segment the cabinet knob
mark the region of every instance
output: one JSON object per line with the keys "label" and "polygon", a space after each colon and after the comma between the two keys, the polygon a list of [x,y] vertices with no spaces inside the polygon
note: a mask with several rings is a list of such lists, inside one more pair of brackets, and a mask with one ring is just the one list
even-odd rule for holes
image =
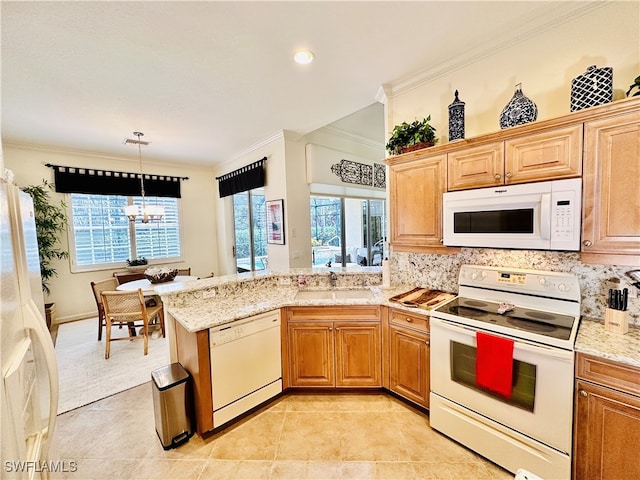
{"label": "cabinet knob", "polygon": [[412,319],[409,317],[408,318],[407,316],[406,321],[410,323],[412,322]]}
{"label": "cabinet knob", "polygon": [[590,247],[592,244],[593,243],[589,240],[585,240],[584,242],[583,240],[583,245],[587,247]]}
{"label": "cabinet knob", "polygon": [[506,179],[507,178],[511,178],[512,177],[512,173],[509,172],[505,174]]}
{"label": "cabinet knob", "polygon": [[499,174],[495,174],[494,177],[494,179],[499,180],[501,179],[501,175]]}
{"label": "cabinet knob", "polygon": [[585,391],[583,390],[579,390],[581,391],[579,392],[582,397],[587,397],[588,395],[589,394]]}
{"label": "cabinet knob", "polygon": [[341,329],[338,327],[334,330],[338,331]]}
{"label": "cabinet knob", "polygon": [[332,327],[328,327],[328,330],[331,331],[334,329]]}
{"label": "cabinet knob", "polygon": [[425,345],[429,346],[430,345],[430,341],[428,340],[426,340],[425,343]]}

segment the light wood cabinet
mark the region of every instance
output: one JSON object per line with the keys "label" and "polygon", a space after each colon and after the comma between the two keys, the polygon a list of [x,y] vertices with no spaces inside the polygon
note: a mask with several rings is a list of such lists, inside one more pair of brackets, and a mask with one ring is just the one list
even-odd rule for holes
{"label": "light wood cabinet", "polygon": [[190,373],[197,433],[201,434],[214,428],[213,417],[213,405],[209,342],[209,329],[196,332],[189,332],[169,314],[166,319],[171,324],[175,337],[176,359]]}
{"label": "light wood cabinet", "polygon": [[288,333],[290,365],[291,385],[300,387],[305,386],[335,386],[335,364],[334,341],[331,323],[323,322],[297,322],[288,324]]}
{"label": "light wood cabinet", "polygon": [[633,112],[592,121],[585,124],[585,142],[583,188],[583,214],[581,259],[588,263],[612,263],[622,265],[638,265],[640,261],[640,110]]}
{"label": "light wood cabinet", "polygon": [[399,310],[391,309],[390,314],[389,334],[390,338],[389,344],[390,354],[390,376],[389,389],[403,397],[425,408],[429,408],[429,397],[430,383],[429,379],[430,361],[430,349],[429,345],[430,337],[428,331],[428,318],[416,315],[412,315]]}
{"label": "light wood cabinet", "polygon": [[451,191],[504,184],[504,142],[494,142],[489,144],[466,148],[459,151],[452,152],[447,155],[447,167],[448,179],[447,190]]}
{"label": "light wood cabinet", "polygon": [[427,253],[432,252],[442,252],[448,250],[442,244],[442,196],[446,189],[446,155],[430,156],[413,152],[397,158],[390,162],[389,177],[390,225],[390,242],[395,252],[407,251]]}
{"label": "light wood cabinet", "polygon": [[596,479],[607,480],[632,479],[640,478],[640,463],[637,456],[637,447],[640,443],[640,368],[623,365],[603,359],[577,353],[577,371],[574,434],[573,479]]}
{"label": "light wood cabinet", "polygon": [[582,172],[582,124],[530,134],[502,141],[465,148],[449,153],[447,157],[448,179],[447,187],[449,191],[557,179],[579,177]]}
{"label": "light wood cabinet", "polygon": [[379,306],[364,306],[332,307],[291,307],[287,309],[288,377],[287,385],[294,387],[378,387],[382,386],[381,331]]}

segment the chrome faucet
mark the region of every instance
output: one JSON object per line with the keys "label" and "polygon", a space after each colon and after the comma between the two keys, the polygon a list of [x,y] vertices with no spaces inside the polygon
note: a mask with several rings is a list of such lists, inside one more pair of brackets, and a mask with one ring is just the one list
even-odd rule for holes
{"label": "chrome faucet", "polygon": [[336,288],[337,276],[335,272],[330,272],[330,285],[332,288]]}

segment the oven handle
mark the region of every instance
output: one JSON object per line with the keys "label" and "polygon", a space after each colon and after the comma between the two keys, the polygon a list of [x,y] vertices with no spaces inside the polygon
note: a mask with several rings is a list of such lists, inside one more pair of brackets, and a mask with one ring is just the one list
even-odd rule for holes
{"label": "oven handle", "polygon": [[[518,349],[534,353],[543,353],[544,355],[556,358],[569,360],[573,360],[573,352],[537,344],[533,344],[524,340],[493,332],[488,332],[489,334],[510,339],[514,341],[514,349],[517,345]],[[472,327],[457,324],[443,319],[437,318],[432,316],[430,320],[431,322],[431,343],[434,343],[433,332],[433,326],[436,325],[448,330],[464,334],[470,337],[474,337],[479,330]]]}

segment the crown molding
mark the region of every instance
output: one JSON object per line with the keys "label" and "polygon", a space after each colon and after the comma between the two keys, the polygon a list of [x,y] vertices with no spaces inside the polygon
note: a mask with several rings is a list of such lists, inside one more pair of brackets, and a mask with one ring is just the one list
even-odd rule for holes
{"label": "crown molding", "polygon": [[[122,161],[132,161],[138,163],[139,159],[138,155],[117,155],[88,150],[74,149],[67,147],[63,147],[38,144],[23,143],[19,142],[3,141],[2,143],[3,147],[10,147],[18,150],[42,152],[43,153],[60,154],[68,156],[105,160]],[[213,166],[201,163],[165,160],[159,160],[148,156],[143,157],[144,165],[151,165],[177,167],[183,166],[188,168],[213,169]]]}
{"label": "crown molding", "polygon": [[337,137],[341,137],[349,140],[372,148],[379,149],[384,149],[384,143],[380,141],[376,141],[372,139],[359,135],[352,133],[334,126],[329,125],[322,128],[321,130],[325,131],[329,134]]}
{"label": "crown molding", "polygon": [[588,2],[562,2],[558,4],[549,4],[549,8],[544,17],[534,14],[522,20],[522,28],[514,28],[509,35],[503,36],[492,41],[470,49],[467,53],[439,64],[437,66],[415,72],[381,87],[382,92],[387,98],[404,93],[442,77],[449,75],[453,72],[493,55],[497,52],[510,48],[540,35],[561,25],[569,22],[606,6],[608,2],[596,1]]}
{"label": "crown molding", "polygon": [[286,136],[284,130],[281,130],[260,141],[233,155],[231,160],[234,161],[242,158],[243,157],[263,148],[275,142],[280,140],[284,140]]}

